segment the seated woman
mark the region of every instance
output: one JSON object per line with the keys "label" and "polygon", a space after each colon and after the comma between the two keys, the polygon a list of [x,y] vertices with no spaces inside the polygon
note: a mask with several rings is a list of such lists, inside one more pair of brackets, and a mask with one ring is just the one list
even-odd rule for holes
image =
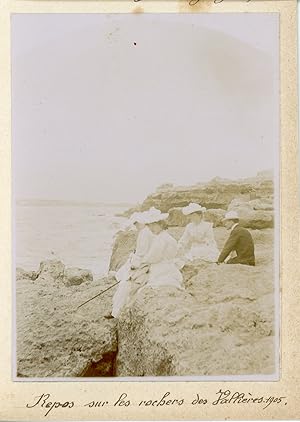
{"label": "seated woman", "polygon": [[212,225],[212,223],[203,221],[203,213],[207,209],[196,203],[191,203],[182,209],[183,214],[189,216],[190,222],[186,227],[184,232],[179,242],[179,256],[183,258],[181,265],[182,266],[187,262],[196,259],[200,259],[209,262],[216,262],[219,256],[219,252],[214,236]]}
{"label": "seated woman", "polygon": [[131,275],[133,268],[138,268],[144,256],[149,250],[153,235],[149,228],[145,226],[144,218],[147,212],[142,213],[134,213],[129,220],[129,224],[139,231],[137,241],[135,252],[131,253],[129,257],[123,266],[116,272],[115,277],[120,283],[116,292],[113,297],[113,303],[112,310],[111,314],[104,317],[108,318],[118,317],[119,313],[126,302],[128,297],[129,291],[129,286],[128,281]]}
{"label": "seated woman", "polygon": [[182,289],[182,275],[175,263],[175,261],[178,251],[178,245],[176,240],[165,230],[166,225],[164,220],[168,217],[169,213],[154,212],[148,214],[146,223],[153,235],[152,241],[149,250],[142,260],[142,265],[149,266],[147,285],[152,287],[169,286],[173,286]]}

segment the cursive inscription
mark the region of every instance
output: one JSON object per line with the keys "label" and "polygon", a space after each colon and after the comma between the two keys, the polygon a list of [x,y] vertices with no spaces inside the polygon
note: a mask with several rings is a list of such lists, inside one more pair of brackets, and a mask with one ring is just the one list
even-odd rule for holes
{"label": "cursive inscription", "polygon": [[72,401],[61,402],[59,401],[50,401],[50,394],[43,394],[35,398],[35,402],[32,404],[27,404],[26,407],[29,408],[33,408],[37,406],[46,409],[48,409],[45,414],[44,417],[48,416],[53,409],[56,409],[60,407],[65,408],[70,408],[74,407],[74,402]]}
{"label": "cursive inscription", "polygon": [[[186,0],[190,6],[194,6],[200,2],[204,0]],[[227,0],[212,0],[214,4],[218,4],[223,2]],[[139,2],[144,0],[132,0],[135,2]],[[247,3],[251,1],[252,0],[242,0],[246,2],[247,2]]]}
{"label": "cursive inscription", "polygon": [[[197,4],[201,1],[204,1],[202,0],[188,0],[190,6],[193,6]],[[227,1],[225,0],[213,0],[213,3],[216,4],[222,3],[223,1]],[[249,2],[252,0],[243,0],[248,3]]]}
{"label": "cursive inscription", "polygon": [[167,390],[164,394],[151,396],[146,395],[144,398],[137,400],[129,396],[127,392],[124,392],[111,398],[96,397],[87,397],[85,401],[84,396],[77,402],[73,401],[63,401],[60,399],[53,399],[49,393],[44,393],[33,398],[31,402],[26,404],[26,408],[31,409],[42,409],[45,418],[51,413],[54,414],[54,411],[60,409],[69,412],[71,408],[85,408],[94,409],[99,412],[101,408],[110,406],[113,410],[118,408],[125,409],[134,406],[138,408],[142,408],[146,407],[153,408],[175,408],[179,406],[188,407],[229,406],[241,406],[248,405],[261,407],[263,410],[269,407],[287,405],[287,400],[285,396],[281,396],[257,395],[253,392],[243,392],[219,389],[214,395],[214,397],[205,396],[199,392],[188,395],[174,394]]}
{"label": "cursive inscription", "polygon": [[283,401],[287,398],[283,396],[278,397],[268,396],[269,397],[261,396],[257,396],[259,397],[254,396],[250,393],[238,392],[232,392],[229,390],[220,390],[216,393],[218,396],[218,398],[212,402],[212,405],[236,404],[265,404],[264,409],[273,403],[281,404]]}
{"label": "cursive inscription", "polygon": [[160,399],[152,400],[144,400],[140,401],[139,406],[157,406],[155,407],[162,406],[171,406],[176,405],[180,406],[184,404],[184,399],[182,398],[179,399],[177,398],[170,397],[171,393],[170,392],[166,392]]}

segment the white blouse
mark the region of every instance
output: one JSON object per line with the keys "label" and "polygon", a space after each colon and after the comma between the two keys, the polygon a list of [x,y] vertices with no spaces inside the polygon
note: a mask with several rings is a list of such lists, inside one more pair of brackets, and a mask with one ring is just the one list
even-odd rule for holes
{"label": "white blouse", "polygon": [[207,261],[214,262],[217,260],[219,253],[214,237],[212,223],[202,221],[199,223],[191,223],[187,225],[183,234],[179,242],[179,246],[181,254],[184,255],[187,260],[202,259]]}
{"label": "white blouse", "polygon": [[178,253],[178,245],[176,240],[165,231],[163,231],[157,235],[154,235],[149,251],[143,258],[143,263],[150,265],[148,285],[152,287],[171,286],[182,288],[182,277],[181,273],[175,264],[175,259]]}
{"label": "white blouse", "polygon": [[148,227],[144,227],[139,233],[137,238],[136,249],[134,253],[131,258],[131,265],[135,267],[139,267],[145,255],[146,255],[150,248],[152,242],[154,238],[154,236],[150,229]]}

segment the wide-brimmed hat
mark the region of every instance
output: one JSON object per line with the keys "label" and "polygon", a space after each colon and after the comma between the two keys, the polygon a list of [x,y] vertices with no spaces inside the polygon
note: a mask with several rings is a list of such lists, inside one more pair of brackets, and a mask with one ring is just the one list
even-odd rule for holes
{"label": "wide-brimmed hat", "polygon": [[156,222],[162,221],[167,219],[169,215],[169,213],[163,213],[159,210],[154,207],[151,207],[149,210],[144,212],[143,215],[144,220],[145,224],[150,224]]}
{"label": "wide-brimmed hat", "polygon": [[188,215],[193,213],[204,212],[206,211],[206,208],[196,203],[191,203],[187,206],[182,208],[182,211],[184,215]]}
{"label": "wide-brimmed hat", "polygon": [[130,217],[127,224],[132,225],[136,223],[144,223],[144,217],[142,212],[134,212]]}
{"label": "wide-brimmed hat", "polygon": [[223,220],[234,220],[239,219],[239,216],[237,212],[235,211],[230,211],[226,213]]}

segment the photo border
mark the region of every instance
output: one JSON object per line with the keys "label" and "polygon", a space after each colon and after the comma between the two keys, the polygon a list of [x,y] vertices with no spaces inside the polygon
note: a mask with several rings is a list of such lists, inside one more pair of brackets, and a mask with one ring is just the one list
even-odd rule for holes
{"label": "photo border", "polygon": [[[41,1],[3,0],[0,11],[0,89],[4,100],[0,104],[0,204],[0,251],[1,297],[5,306],[1,306],[0,331],[0,340],[2,345],[2,358],[0,362],[0,398],[1,402],[0,419],[35,420],[44,418],[40,408],[26,408],[26,403],[32,402],[32,398],[44,393],[47,385],[47,393],[65,400],[69,397],[80,399],[84,393],[87,399],[99,396],[99,389],[103,397],[117,396],[123,393],[125,388],[127,393],[137,401],[146,395],[164,395],[167,381],[125,382],[116,380],[110,389],[110,383],[102,379],[91,383],[86,381],[76,382],[13,382],[11,377],[12,371],[11,365],[12,351],[11,343],[12,329],[12,295],[11,282],[14,272],[12,264],[12,241],[11,140],[11,123],[10,108],[11,104],[10,21],[10,13],[189,13],[268,12],[280,14],[280,100],[281,139],[280,204],[280,242],[281,342],[281,373],[280,380],[275,382],[247,382],[247,390],[256,393],[288,397],[286,406],[274,407],[270,406],[262,412],[261,407],[254,406],[240,407],[233,406],[219,407],[209,406],[201,408],[201,415],[197,407],[159,408],[139,408],[135,406],[124,408],[112,407],[102,408],[100,414],[83,407],[72,408],[68,413],[59,407],[51,416],[51,420],[131,419],[226,419],[243,419],[247,410],[247,419],[296,419],[300,416],[297,392],[299,388],[299,359],[297,360],[299,345],[299,256],[299,199],[298,176],[297,125],[297,51],[296,38],[297,2],[293,0],[263,0],[246,2],[242,0],[215,4],[212,0],[200,2],[194,6],[190,6],[186,0],[176,1],[143,1],[136,3],[130,0],[112,2],[104,1]],[[217,389],[224,388],[243,391],[246,381],[228,381],[195,382],[171,381],[166,388],[175,397],[183,395],[192,397],[197,391],[215,398]]]}

